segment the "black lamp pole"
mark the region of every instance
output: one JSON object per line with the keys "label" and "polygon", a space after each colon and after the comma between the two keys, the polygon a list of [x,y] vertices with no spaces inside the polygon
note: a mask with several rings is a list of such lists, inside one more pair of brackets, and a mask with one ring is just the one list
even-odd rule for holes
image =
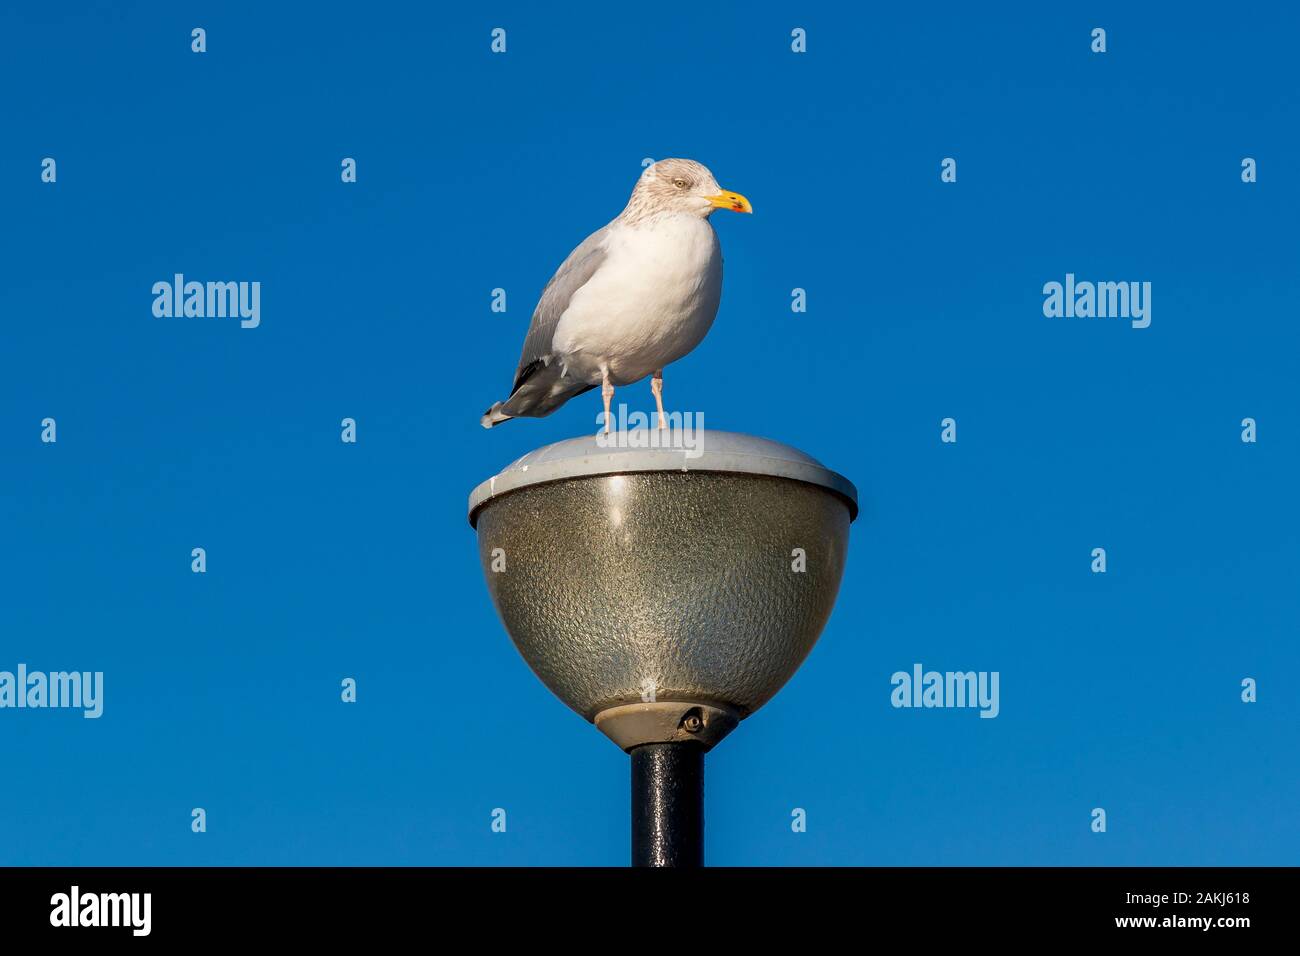
{"label": "black lamp pole", "polygon": [[703,867],[703,777],[705,748],[696,742],[682,742],[645,744],[631,749],[632,780],[632,865],[640,867]]}

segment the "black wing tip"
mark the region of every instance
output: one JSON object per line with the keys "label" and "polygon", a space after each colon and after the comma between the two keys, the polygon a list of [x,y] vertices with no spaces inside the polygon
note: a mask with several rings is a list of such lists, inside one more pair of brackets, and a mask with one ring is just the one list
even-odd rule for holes
{"label": "black wing tip", "polygon": [[533,375],[546,366],[545,360],[541,359],[537,359],[520,368],[517,374],[512,387],[511,393],[512,397]]}

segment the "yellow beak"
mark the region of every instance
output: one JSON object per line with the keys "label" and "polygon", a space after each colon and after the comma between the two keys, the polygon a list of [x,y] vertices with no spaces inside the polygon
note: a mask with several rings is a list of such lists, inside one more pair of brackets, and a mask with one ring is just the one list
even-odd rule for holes
{"label": "yellow beak", "polygon": [[714,196],[708,197],[709,202],[716,207],[743,213],[753,213],[752,205],[746,197],[738,193],[725,190]]}

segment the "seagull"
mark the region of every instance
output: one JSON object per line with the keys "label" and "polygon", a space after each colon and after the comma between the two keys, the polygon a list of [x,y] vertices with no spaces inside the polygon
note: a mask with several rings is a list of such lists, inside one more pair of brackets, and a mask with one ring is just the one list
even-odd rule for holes
{"label": "seagull", "polygon": [[486,429],[515,417],[546,417],[574,396],[601,386],[606,434],[610,431],[610,406],[615,387],[632,384],[650,375],[658,412],[658,428],[665,429],[662,369],[693,350],[703,339],[715,319],[721,297],[722,261],[720,242],[708,218],[717,208],[752,214],[752,204],[741,194],[721,189],[707,166],[688,159],[663,159],[645,168],[621,214],[575,248],[548,282],[534,311],[508,400],[493,404],[479,419]]}

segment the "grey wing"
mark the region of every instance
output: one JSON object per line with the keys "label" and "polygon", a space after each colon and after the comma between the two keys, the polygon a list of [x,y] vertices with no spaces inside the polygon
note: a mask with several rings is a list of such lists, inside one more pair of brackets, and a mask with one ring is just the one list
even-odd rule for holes
{"label": "grey wing", "polygon": [[512,395],[531,375],[550,363],[554,333],[574,294],[588,282],[607,257],[606,243],[611,225],[607,225],[591,235],[573,250],[546,285],[535,310],[524,343],[512,390]]}

